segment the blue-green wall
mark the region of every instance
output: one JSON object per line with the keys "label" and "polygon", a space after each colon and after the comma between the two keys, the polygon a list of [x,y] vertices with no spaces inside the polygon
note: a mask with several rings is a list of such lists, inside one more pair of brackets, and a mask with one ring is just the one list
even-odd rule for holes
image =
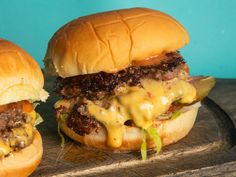
{"label": "blue-green wall", "polygon": [[122,8],[135,7],[137,6],[157,9],[165,12],[173,16],[183,24],[190,34],[191,40],[189,45],[182,50],[183,55],[190,66],[192,75],[212,75],[216,77],[229,78],[236,78],[236,34],[236,0],[0,0],[0,37],[10,40],[18,44],[26,50],[43,66],[42,60],[44,56],[48,41],[53,34],[60,26],[73,19],[79,16],[102,11]]}

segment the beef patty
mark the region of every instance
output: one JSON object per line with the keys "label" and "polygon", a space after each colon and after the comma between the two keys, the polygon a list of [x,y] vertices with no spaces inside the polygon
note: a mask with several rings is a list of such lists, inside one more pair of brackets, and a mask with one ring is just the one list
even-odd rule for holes
{"label": "beef patty", "polygon": [[67,118],[66,120],[67,126],[80,135],[88,134],[92,131],[100,126],[100,124],[95,118],[91,116],[86,108],[85,100],[105,100],[115,94],[115,90],[121,86],[127,85],[130,86],[141,86],[140,83],[142,79],[147,78],[164,81],[172,79],[176,77],[181,77],[181,72],[186,71],[186,66],[184,61],[181,55],[177,52],[174,52],[166,54],[166,60],[165,60],[158,64],[149,66],[131,66],[127,68],[116,73],[109,73],[101,72],[93,74],[81,75],[65,78],[58,77],[56,81],[56,92],[65,99],[77,99],[76,103],[71,110],[67,109],[62,106],[56,109],[57,119],[62,114],[67,114]]}
{"label": "beef patty", "polygon": [[[12,139],[17,139],[14,134],[13,131],[17,129],[24,129],[23,126],[28,123],[28,125],[31,121],[31,117],[30,117],[25,113],[23,111],[23,105],[25,101],[19,101],[21,102],[12,103],[0,106],[0,140],[2,140],[4,142],[9,142],[14,140]],[[25,142],[23,143],[19,140],[20,141],[16,140],[13,146],[14,146],[14,149],[22,148],[26,146]]]}
{"label": "beef patty", "polygon": [[80,75],[72,77],[64,78],[58,77],[56,81],[56,92],[64,98],[68,99],[78,97],[85,98],[91,100],[99,100],[103,99],[108,96],[114,95],[114,89],[122,85],[135,86],[140,84],[141,79],[145,78],[149,78],[157,80],[166,80],[174,78],[186,66],[184,61],[180,54],[176,52],[166,54],[167,59],[159,64],[150,66],[131,66],[127,68],[116,73],[109,73],[101,72],[93,74]]}

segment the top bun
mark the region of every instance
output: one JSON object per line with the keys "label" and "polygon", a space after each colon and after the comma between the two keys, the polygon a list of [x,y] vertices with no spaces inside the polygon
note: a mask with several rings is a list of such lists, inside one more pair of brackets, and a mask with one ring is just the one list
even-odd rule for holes
{"label": "top bun", "polygon": [[0,39],[0,97],[0,105],[16,102],[23,100],[35,101],[38,100],[45,101],[48,96],[48,94],[43,88],[44,83],[44,79],[40,68],[37,63],[33,59],[33,58],[22,49],[18,46],[4,39]]}
{"label": "top bun", "polygon": [[129,9],[117,10],[95,14],[78,18],[66,24],[55,33],[48,45],[48,49],[45,58],[45,62],[46,72],[53,74],[54,73],[62,77],[68,77],[85,74],[96,73],[102,71],[110,73],[116,72],[125,68],[131,65],[133,61],[140,61],[163,53],[175,51],[181,48],[189,42],[189,37],[183,26],[170,16],[159,11],[143,8],[133,8]]}

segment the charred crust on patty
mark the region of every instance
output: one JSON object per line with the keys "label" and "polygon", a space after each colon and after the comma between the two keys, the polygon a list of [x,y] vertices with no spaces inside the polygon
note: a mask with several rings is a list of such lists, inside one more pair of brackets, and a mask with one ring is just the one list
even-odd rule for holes
{"label": "charred crust on patty", "polygon": [[116,73],[109,73],[101,72],[94,74],[79,75],[77,76],[65,78],[58,77],[56,81],[55,91],[64,98],[69,99],[77,97],[85,98],[91,100],[100,100],[110,96],[114,94],[114,89],[122,85],[135,86],[140,85],[140,81],[144,78],[149,78],[157,80],[168,80],[173,78],[177,75],[179,71],[183,70],[185,66],[185,63],[181,55],[177,52],[174,52],[166,54],[167,59],[163,61],[159,64],[150,66],[131,66],[127,68]]}
{"label": "charred crust on patty", "polygon": [[[12,139],[14,139],[16,138],[13,132],[14,129],[23,128],[25,124],[30,122],[31,120],[31,119],[24,111],[23,113],[22,104],[25,101],[19,101],[21,102],[11,103],[0,107],[0,140],[1,138],[4,142],[8,142]],[[15,150],[21,149],[25,147],[26,145],[24,141],[15,141],[17,142],[13,145],[11,145],[11,149],[12,148]]]}
{"label": "charred crust on patty", "polygon": [[[76,99],[76,103],[71,110],[68,109],[62,106],[56,109],[56,116],[59,120],[61,114],[68,114],[66,121],[67,126],[75,132],[80,135],[90,134],[94,130],[98,129],[99,126],[102,126],[94,117],[90,115],[87,109],[86,104],[86,100],[102,100],[102,107],[108,109],[110,105],[108,100],[115,94],[116,90],[122,86],[138,86],[142,87],[140,83],[142,79],[149,78],[157,80],[169,80],[177,77],[181,70],[185,70],[185,63],[181,55],[178,52],[166,53],[166,60],[164,60],[160,63],[155,65],[147,66],[131,66],[127,68],[116,73],[109,73],[101,72],[94,74],[79,75],[77,76],[65,78],[58,77],[56,83],[56,89],[55,91],[65,99]],[[173,105],[171,108],[178,107]],[[125,124],[129,125],[130,121]]]}

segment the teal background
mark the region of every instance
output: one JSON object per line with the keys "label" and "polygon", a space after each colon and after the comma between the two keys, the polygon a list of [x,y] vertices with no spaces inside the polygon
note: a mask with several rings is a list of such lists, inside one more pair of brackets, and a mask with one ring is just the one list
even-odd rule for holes
{"label": "teal background", "polygon": [[190,44],[181,51],[182,55],[190,66],[191,75],[210,75],[222,78],[236,78],[236,35],[236,0],[148,0],[0,0],[0,37],[7,39],[14,42],[22,47],[27,51],[37,60],[41,67],[43,67],[42,59],[44,57],[48,41],[56,30],[68,21],[80,16],[102,11],[122,8],[137,7],[147,7],[157,9],[165,12],[173,16],[188,30],[191,39]]}

